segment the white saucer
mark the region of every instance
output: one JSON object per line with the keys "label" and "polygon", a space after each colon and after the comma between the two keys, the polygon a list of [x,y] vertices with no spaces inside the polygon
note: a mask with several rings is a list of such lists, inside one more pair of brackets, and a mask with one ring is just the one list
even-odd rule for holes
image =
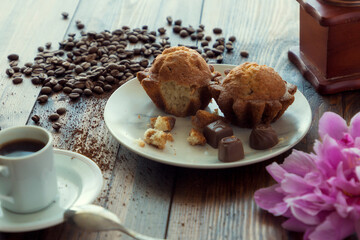
{"label": "white saucer", "polygon": [[[142,87],[137,79],[133,79],[123,85],[113,93],[107,102],[104,113],[105,122],[112,135],[122,144],[132,151],[149,159],[166,164],[177,166],[192,168],[215,169],[237,167],[252,164],[272,158],[290,149],[300,141],[307,133],[311,125],[312,117],[310,105],[304,95],[298,90],[295,94],[295,101],[287,110],[281,118],[271,125],[277,133],[280,141],[275,147],[265,150],[255,150],[250,148],[248,139],[252,129],[246,129],[233,126],[234,134],[242,140],[246,157],[242,160],[228,163],[218,161],[218,150],[213,148],[208,145],[204,146],[190,146],[186,140],[189,132],[192,127],[190,117],[184,118],[177,117],[175,126],[171,133],[174,138],[174,142],[168,143],[164,150],[160,150],[148,145],[144,147],[139,146],[138,139],[142,138],[146,130],[149,126],[150,118],[160,115],[168,115],[155,106]],[[223,73],[225,69],[233,68],[235,65],[214,64],[215,70]],[[213,99],[206,109],[211,112],[219,108]],[[218,114],[222,115],[221,110]]]}
{"label": "white saucer", "polygon": [[55,167],[56,167],[59,196],[57,200],[48,207],[43,210],[34,213],[26,214],[16,214],[0,207],[0,232],[22,232],[36,230],[45,228],[59,224],[63,222],[63,214],[65,210],[72,206],[87,204],[93,202],[100,192],[102,187],[103,181],[102,173],[96,164],[88,158],[80,154],[69,151],[56,149],[54,152]]}

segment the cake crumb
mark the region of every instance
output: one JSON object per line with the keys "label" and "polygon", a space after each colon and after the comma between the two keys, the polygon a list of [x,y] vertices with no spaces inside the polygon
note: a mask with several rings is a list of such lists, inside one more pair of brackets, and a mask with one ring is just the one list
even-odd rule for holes
{"label": "cake crumb", "polygon": [[174,128],[176,120],[174,117],[168,116],[157,116],[159,117],[150,118],[150,126],[155,129],[164,131],[165,132],[169,132]]}
{"label": "cake crumb", "polygon": [[144,141],[148,144],[158,148],[159,149],[164,149],[167,141],[173,141],[173,138],[171,134],[160,130],[150,128],[146,130],[144,134]]}
{"label": "cake crumb", "polygon": [[140,138],[138,139],[136,139],[136,141],[140,147],[145,147],[145,142]]}
{"label": "cake crumb", "polygon": [[206,144],[206,139],[202,133],[200,131],[193,128],[192,128],[187,139],[190,145],[194,146],[197,145],[202,145],[202,146]]}

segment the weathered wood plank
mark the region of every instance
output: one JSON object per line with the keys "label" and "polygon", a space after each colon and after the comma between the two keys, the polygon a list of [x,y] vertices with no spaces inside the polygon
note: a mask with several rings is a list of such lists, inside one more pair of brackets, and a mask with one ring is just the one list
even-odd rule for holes
{"label": "weathered wood plank", "polygon": [[[184,170],[178,172],[175,185],[175,191],[170,216],[168,239],[300,239],[299,234],[289,233],[279,226],[284,219],[274,217],[261,210],[256,206],[253,195],[256,190],[262,187],[270,186],[274,182],[266,171],[264,167],[273,161],[281,162],[291,152],[289,151],[280,156],[261,163],[234,169],[209,171],[205,170]],[[217,37],[223,37],[227,39],[232,35],[236,36],[233,53],[224,54],[224,63],[237,65],[247,61],[253,61],[273,67],[284,79],[298,86],[299,91],[303,91],[303,80],[297,69],[293,67],[287,58],[287,51],[292,46],[298,44],[298,7],[296,1],[230,1],[220,2],[207,0],[204,5],[201,22],[205,25],[206,33],[211,35],[213,40]],[[212,30],[215,26],[223,29],[222,35],[213,35]],[[239,55],[240,50],[246,50],[250,53],[248,58],[244,58]],[[306,142],[298,145],[302,150],[308,146]]]}
{"label": "weathered wood plank", "polygon": [[22,2],[23,1],[10,1],[7,0],[2,2],[0,18],[0,27],[1,31],[0,44],[0,107],[0,127],[5,128],[18,125],[25,125],[39,92],[39,88],[33,86],[28,78],[24,79],[23,83],[14,86],[12,82],[5,73],[5,69],[9,67],[7,56],[12,53],[17,53],[20,57],[19,66],[23,66],[26,62],[32,62],[39,46],[43,46],[47,42],[53,42],[53,48],[58,46],[58,42],[63,38],[69,24],[70,20],[63,20],[61,14],[63,11],[67,12],[72,16],[77,6],[78,1],[67,0],[61,1],[38,1],[34,0]]}
{"label": "weathered wood plank", "polygon": [[[75,102],[71,101],[63,93],[53,95],[46,105],[36,104],[31,116],[37,114],[41,117],[40,125],[53,132],[56,147],[75,151],[90,157],[100,165],[107,163],[102,168],[105,180],[101,195],[96,202],[117,214],[125,225],[145,234],[158,237],[164,237],[165,235],[171,198],[174,173],[175,168],[150,161],[130,152],[118,144],[107,130],[103,118],[104,108],[110,93],[99,98],[83,98]],[[85,31],[94,31],[113,30],[127,24],[133,28],[148,24],[149,30],[155,30],[159,27],[166,25],[166,16],[171,14],[184,16],[189,21],[199,24],[201,4],[195,5],[191,12],[184,9],[179,11],[183,3],[170,2],[165,4],[157,1],[139,1],[135,2],[123,1],[81,1],[79,6],[70,24],[67,34],[73,32],[79,33],[75,26],[75,20],[81,20],[85,25]],[[9,234],[5,237],[25,239],[29,238],[48,239],[113,239],[123,235],[117,232],[101,233],[84,233],[65,224],[45,230],[26,234]],[[46,118],[60,107],[67,107],[67,113],[58,120],[62,127],[58,133],[53,130],[50,123]],[[187,6],[192,5],[190,0],[185,2]],[[170,27],[167,34],[171,36],[172,32]],[[28,124],[34,124],[30,119]],[[185,42],[178,38],[178,42]],[[130,49],[135,45],[129,45]]]}

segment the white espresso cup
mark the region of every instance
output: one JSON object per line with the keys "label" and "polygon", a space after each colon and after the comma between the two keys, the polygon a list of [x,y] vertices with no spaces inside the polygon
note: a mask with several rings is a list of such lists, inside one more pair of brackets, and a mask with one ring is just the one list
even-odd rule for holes
{"label": "white espresso cup", "polygon": [[43,128],[35,126],[20,126],[6,129],[0,131],[0,197],[1,207],[17,213],[28,213],[40,210],[50,205],[56,198],[58,193],[56,173],[54,164],[53,153],[53,139],[51,134]]}

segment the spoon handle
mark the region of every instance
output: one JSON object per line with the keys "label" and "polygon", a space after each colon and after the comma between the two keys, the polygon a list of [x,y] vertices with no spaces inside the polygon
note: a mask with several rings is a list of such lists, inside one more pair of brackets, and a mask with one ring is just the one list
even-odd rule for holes
{"label": "spoon handle", "polygon": [[117,230],[118,230],[137,240],[162,240],[164,239],[155,238],[144,235],[136,232],[130,229],[126,228],[120,224],[118,224]]}

